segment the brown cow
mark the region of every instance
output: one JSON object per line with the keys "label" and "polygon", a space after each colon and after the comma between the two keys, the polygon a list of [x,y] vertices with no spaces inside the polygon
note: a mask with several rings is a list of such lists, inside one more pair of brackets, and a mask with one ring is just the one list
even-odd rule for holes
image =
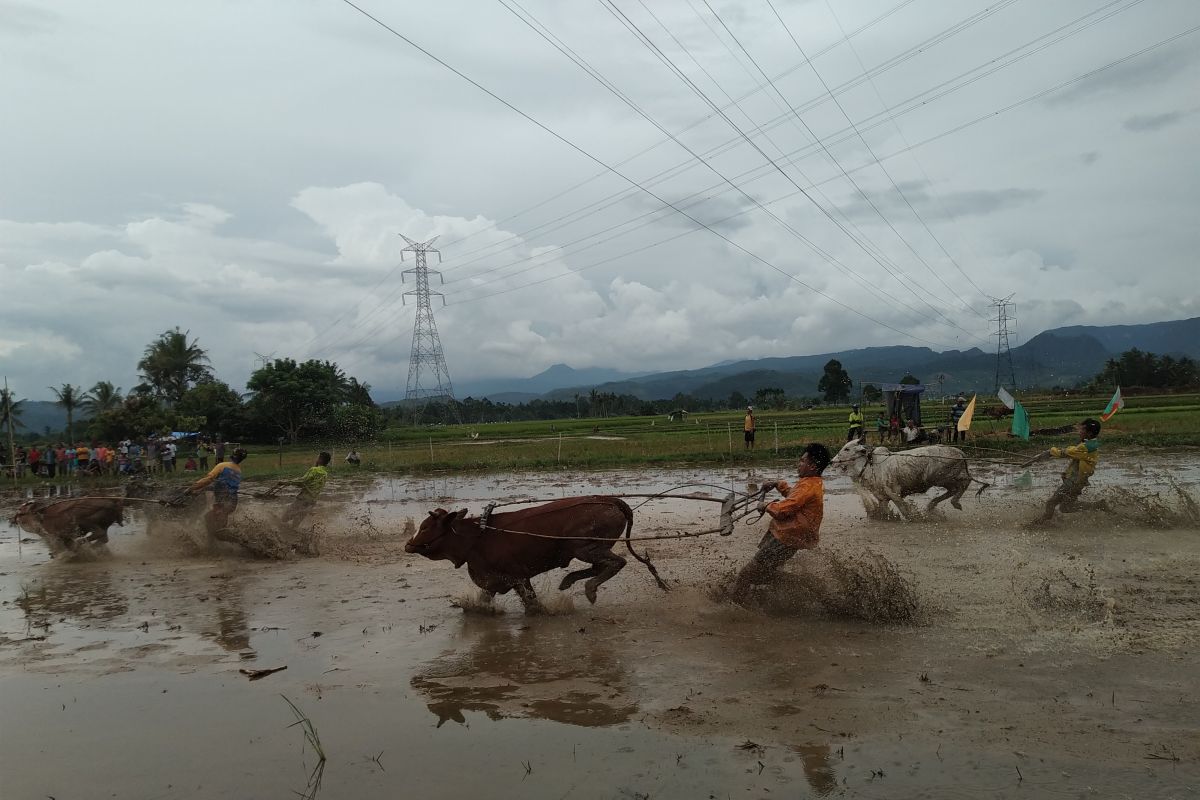
{"label": "brown cow", "polygon": [[468,518],[466,510],[452,513],[440,508],[431,512],[405,547],[405,552],[420,554],[432,560],[450,560],[457,569],[465,563],[472,581],[482,589],[486,601],[515,589],[529,614],[543,610],[529,579],[552,569],[567,567],[574,558],[593,565],[567,574],[558,586],[561,591],[586,577],[585,596],[594,604],[598,586],[618,573],[628,562],[611,550],[624,531],[630,554],[646,565],[662,590],[669,589],[650,562],[635,552],[629,541],[633,520],[632,510],[622,499],[606,496],[589,496],[562,499],[536,507],[489,515],[485,522],[478,517]]}
{"label": "brown cow", "polygon": [[17,509],[14,521],[24,529],[44,535],[53,549],[77,550],[82,543],[101,544],[108,542],[108,529],[112,524],[123,525],[124,498],[114,497],[85,497],[65,500],[29,500]]}

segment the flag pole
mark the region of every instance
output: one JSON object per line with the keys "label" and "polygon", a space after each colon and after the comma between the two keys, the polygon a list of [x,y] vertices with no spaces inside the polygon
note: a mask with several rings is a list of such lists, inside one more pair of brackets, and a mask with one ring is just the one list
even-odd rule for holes
{"label": "flag pole", "polygon": [[13,425],[14,421],[12,413],[12,402],[7,383],[7,378],[5,375],[4,380],[5,418],[7,423],[7,427],[9,451],[9,460],[12,472],[14,490],[17,486],[17,471],[15,457],[15,448],[13,436]]}

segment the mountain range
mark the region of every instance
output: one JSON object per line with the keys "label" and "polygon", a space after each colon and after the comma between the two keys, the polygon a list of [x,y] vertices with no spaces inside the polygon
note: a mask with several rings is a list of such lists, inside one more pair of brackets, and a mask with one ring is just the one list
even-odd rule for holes
{"label": "mountain range", "polygon": [[[997,369],[997,356],[976,348],[938,352],[925,347],[885,346],[818,354],[723,362],[698,369],[637,374],[601,369],[575,370],[561,363],[529,378],[458,384],[455,394],[460,397],[490,398],[493,402],[526,402],[533,399],[569,399],[592,390],[631,395],[647,400],[664,399],[683,393],[703,398],[722,399],[737,391],[750,398],[759,388],[776,387],[793,396],[818,396],[817,385],[826,362],[837,358],[856,383],[896,383],[908,372],[945,393],[993,390]],[[1200,317],[1181,320],[1120,326],[1069,326],[1046,331],[1011,349],[1014,381],[1010,378],[1007,360],[1001,361],[1001,384],[1015,388],[1073,386],[1098,374],[1106,361],[1133,347],[1161,355],[1185,356],[1200,359]]]}
{"label": "mountain range", "polygon": [[[734,390],[750,398],[759,388],[781,388],[790,396],[819,396],[817,385],[826,362],[837,358],[856,383],[896,383],[909,372],[939,393],[992,392],[997,366],[996,354],[975,349],[938,352],[925,347],[885,346],[811,355],[787,356],[723,362],[699,369],[646,373],[629,373],[607,368],[575,369],[560,363],[528,378],[460,382],[456,386],[456,397],[490,398],[493,402],[518,403],[540,398],[562,400],[596,391],[632,395],[645,400],[667,399],[683,392],[700,398],[727,399]],[[1060,386],[1071,387],[1096,375],[1108,360],[1133,347],[1161,355],[1186,356],[1200,360],[1200,317],[1136,325],[1098,326],[1070,326],[1044,331],[1011,351],[1015,383],[1007,378],[1007,362],[1002,363],[1001,384],[1018,388]],[[21,419],[25,431],[60,430],[65,426],[65,414],[53,401],[24,401]]]}

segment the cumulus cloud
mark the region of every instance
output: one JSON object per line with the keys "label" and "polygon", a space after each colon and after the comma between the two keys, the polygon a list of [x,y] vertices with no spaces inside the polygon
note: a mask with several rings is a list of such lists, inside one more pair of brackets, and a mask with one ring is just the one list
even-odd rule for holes
{"label": "cumulus cloud", "polygon": [[[173,19],[76,1],[42,14],[34,4],[0,1],[0,32],[39,33],[5,37],[7,62],[22,68],[20,81],[0,82],[0,104],[23,123],[0,127],[0,152],[22,154],[7,161],[0,213],[0,361],[21,396],[45,396],[42,386],[107,380],[128,387],[145,344],[176,324],[200,340],[221,376],[240,389],[259,353],[333,359],[389,396],[404,392],[415,307],[402,237],[436,242],[433,310],[454,380],[530,375],[556,363],[643,371],[699,367],[720,361],[901,343],[960,348],[989,345],[988,296],[1015,293],[1022,337],[1055,325],[1128,323],[1195,315],[1200,301],[1181,276],[1192,269],[1197,194],[1178,167],[1192,156],[1199,114],[1160,111],[1191,90],[1191,53],[1180,42],[1079,83],[1055,100],[962,124],[1181,29],[1194,9],[1188,1],[1164,0],[1151,15],[1135,8],[1021,68],[1003,71],[864,133],[889,176],[856,138],[841,138],[844,121],[822,87],[768,11],[732,3],[717,8],[770,74],[784,74],[776,88],[828,147],[818,148],[796,119],[757,129],[782,113],[779,97],[765,93],[688,6],[658,10],[719,87],[642,13],[631,13],[716,101],[738,97],[730,117],[768,152],[804,152],[804,159],[772,166],[609,16],[537,3],[531,9],[635,101],[777,215],[768,216],[702,166],[640,118],[503,11],[450,4],[402,5],[379,11],[501,95],[644,186],[717,229],[715,236],[337,6],[311,3],[284,19],[265,6],[239,9],[234,38],[226,12],[194,11]],[[847,114],[864,121],[1063,22],[1046,9],[1017,19],[996,13],[877,75],[874,89],[841,96]],[[965,16],[956,3],[900,10],[856,39],[865,64],[883,63]],[[823,3],[780,5],[830,87],[857,80],[859,69]],[[1121,130],[1157,131],[1153,150]],[[880,219],[842,172],[847,170],[887,218]],[[223,40],[223,58],[213,62],[203,42]],[[848,9],[842,22],[851,31],[869,21]],[[81,148],[79,118],[90,119]]]}

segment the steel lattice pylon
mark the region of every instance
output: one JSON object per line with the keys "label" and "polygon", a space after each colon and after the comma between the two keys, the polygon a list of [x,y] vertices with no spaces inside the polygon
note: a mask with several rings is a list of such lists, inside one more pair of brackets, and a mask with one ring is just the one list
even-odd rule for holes
{"label": "steel lattice pylon", "polygon": [[416,266],[402,272],[402,280],[412,274],[415,278],[416,288],[403,294],[403,298],[414,296],[417,303],[405,399],[423,401],[418,417],[431,402],[445,403],[452,411],[452,415],[457,418],[458,412],[448,369],[430,303],[431,295],[443,297],[442,293],[430,291],[429,276],[431,272],[441,278],[440,272],[427,268],[427,253],[441,253],[431,246],[438,236],[424,242],[417,242],[400,233],[408,245],[401,252],[402,261],[406,252],[415,252]]}
{"label": "steel lattice pylon", "polygon": [[998,391],[1001,385],[1001,376],[1005,362],[1011,387],[1015,390],[1016,386],[1015,372],[1009,340],[1009,332],[1008,323],[1014,319],[1008,310],[1013,305],[1011,301],[1014,295],[1010,295],[1001,299],[993,298],[992,306],[997,308],[997,317],[990,321],[997,323],[997,348],[994,392]]}

